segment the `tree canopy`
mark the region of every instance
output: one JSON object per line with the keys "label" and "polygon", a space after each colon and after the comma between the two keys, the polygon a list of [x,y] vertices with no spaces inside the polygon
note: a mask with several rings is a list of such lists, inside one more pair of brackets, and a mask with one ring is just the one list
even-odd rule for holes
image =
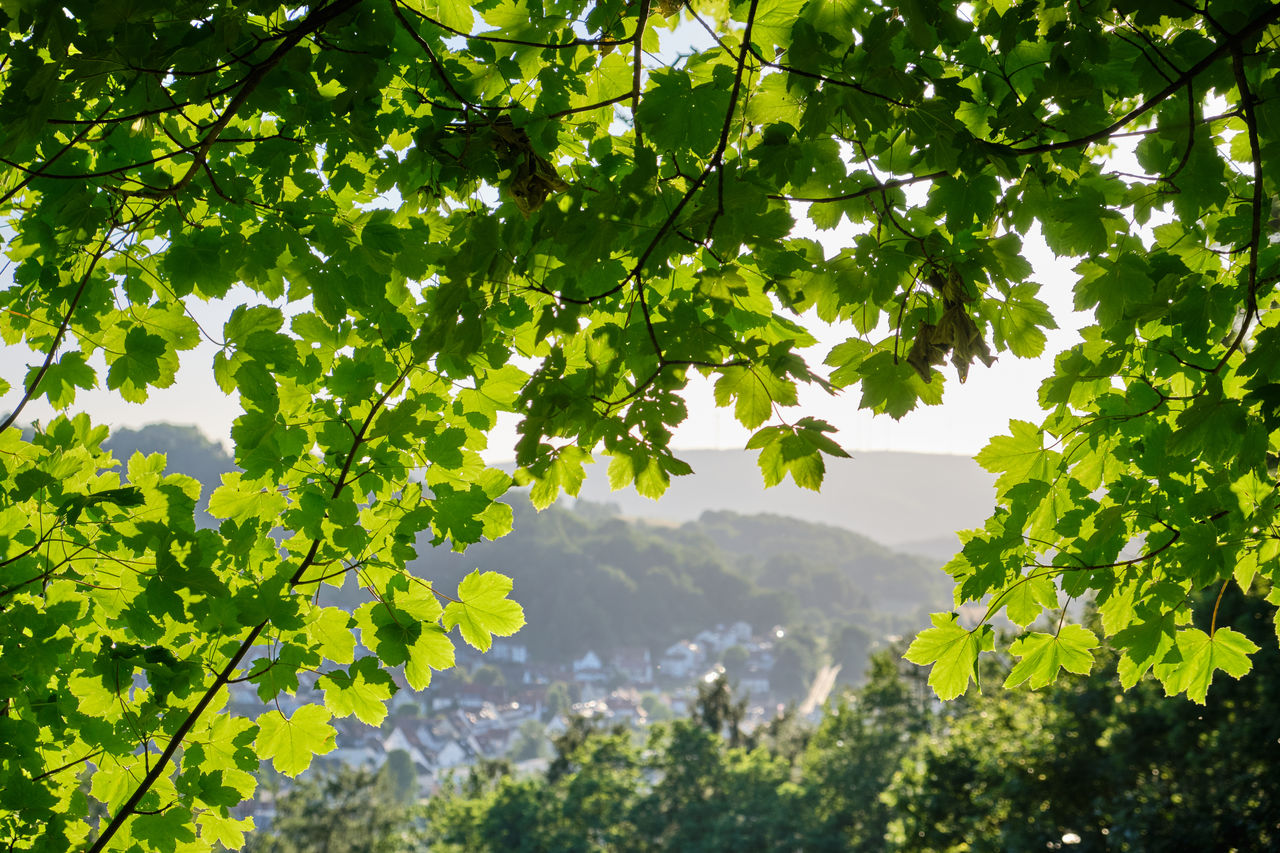
{"label": "tree canopy", "polygon": [[[1163,696],[1153,679],[1125,692],[1116,681],[1115,655],[1107,650],[1094,673],[1032,693],[1025,688],[968,695],[939,707],[931,702],[920,670],[903,666],[886,652],[875,654],[865,686],[847,692],[815,726],[788,716],[738,736],[715,708],[736,705],[720,684],[702,689],[690,719],[653,727],[643,748],[602,730],[557,738],[557,772],[486,777],[474,773],[458,794],[446,790],[429,803],[428,850],[485,853],[508,851],[736,851],[744,849],[872,852],[1071,849],[1128,851],[1195,849],[1267,849],[1277,845],[1277,781],[1272,769],[1280,750],[1273,707],[1280,656],[1274,646],[1260,650],[1252,678],[1221,685],[1210,708]],[[1224,602],[1243,632],[1263,641],[1276,609],[1259,599]],[[1197,609],[1211,609],[1214,595],[1197,596]],[[989,659],[984,665],[1009,671],[1005,663]]]}
{"label": "tree canopy", "polygon": [[[502,494],[519,481],[541,507],[578,487],[590,454],[607,457],[612,484],[654,496],[687,468],[669,446],[691,376],[710,377],[716,400],[750,430],[765,481],[820,485],[824,455],[844,455],[828,423],[793,412],[799,384],[853,390],[862,407],[897,418],[998,357],[1038,356],[1055,321],[1037,294],[1022,239],[1034,232],[1076,265],[1075,305],[1096,317],[1041,388],[1042,424],[1016,422],[978,457],[999,479],[999,507],[950,564],[958,602],[986,603],[977,625],[943,612],[908,651],[944,698],[966,691],[1001,614],[1024,629],[1067,599],[1096,598],[1098,630],[1054,620],[1014,641],[1010,683],[1037,686],[1092,668],[1101,633],[1118,652],[1121,684],[1154,678],[1202,703],[1217,670],[1239,678],[1258,646],[1219,616],[1192,617],[1191,593],[1207,588],[1218,600],[1269,587],[1277,568],[1275,441],[1280,395],[1275,226],[1279,5],[1259,0],[1160,2],[679,0],[329,0],[310,4],[8,0],[0,5],[0,214],[9,266],[0,336],[38,354],[26,374],[5,377],[10,410],[0,428],[0,839],[12,849],[204,849],[243,841],[229,807],[251,794],[260,757],[293,774],[333,745],[332,714],[380,720],[396,666],[418,689],[451,663],[458,639],[483,649],[524,621],[506,576],[476,572],[448,591],[404,570],[419,548],[500,537],[512,522]],[[208,498],[216,529],[194,524],[198,484],[154,456],[116,459],[102,447],[109,431],[76,405],[81,391],[100,386],[131,402],[173,384],[179,364],[204,339],[219,348],[209,369],[243,409],[232,430],[237,467]],[[268,703],[318,674],[327,704],[241,719],[224,710],[227,684],[248,678]],[[520,418],[516,477],[486,466],[478,454],[501,412]],[[853,223],[852,244],[832,253],[794,230],[802,218],[818,230]],[[350,574],[376,597],[350,614],[323,601]],[[811,317],[848,329],[847,341],[814,355]],[[222,327],[198,322],[200,302],[230,305]],[[58,416],[24,429],[30,401],[45,400]]]}

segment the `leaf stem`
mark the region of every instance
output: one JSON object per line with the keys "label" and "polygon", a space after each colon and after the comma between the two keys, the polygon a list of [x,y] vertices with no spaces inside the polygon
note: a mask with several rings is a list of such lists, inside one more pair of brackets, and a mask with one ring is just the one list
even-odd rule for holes
{"label": "leaf stem", "polygon": [[1216,600],[1212,613],[1210,630],[1209,634],[1211,638],[1216,633],[1216,621],[1220,604],[1231,579],[1229,578],[1223,582]]}

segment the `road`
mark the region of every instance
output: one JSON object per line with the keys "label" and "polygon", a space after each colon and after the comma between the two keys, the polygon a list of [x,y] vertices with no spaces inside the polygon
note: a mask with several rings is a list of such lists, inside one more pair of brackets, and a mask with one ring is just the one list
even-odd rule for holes
{"label": "road", "polygon": [[817,673],[806,697],[798,709],[798,714],[803,717],[807,715],[824,704],[833,688],[841,666],[837,664],[823,666]]}

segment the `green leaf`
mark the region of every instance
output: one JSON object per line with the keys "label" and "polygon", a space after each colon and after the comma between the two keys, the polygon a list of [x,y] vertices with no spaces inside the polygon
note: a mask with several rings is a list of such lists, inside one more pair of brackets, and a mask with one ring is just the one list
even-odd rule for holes
{"label": "green leaf", "polygon": [[123,399],[136,403],[145,402],[148,396],[148,386],[167,387],[172,383],[178,360],[168,352],[165,339],[137,325],[129,330],[123,340],[124,352],[110,360],[106,383],[108,389],[119,391]]}
{"label": "green leaf", "polygon": [[1056,455],[1045,451],[1043,433],[1039,427],[1029,422],[1014,419],[1010,423],[1011,435],[993,437],[988,444],[974,459],[989,472],[1000,474],[997,484],[1003,491],[1030,480],[1046,480],[1052,477],[1052,461]]}
{"label": "green leaf", "polygon": [[1028,578],[1018,581],[1003,598],[1007,615],[1012,622],[1020,627],[1026,627],[1048,609],[1056,607],[1058,603],[1057,593],[1051,578],[1046,576]]}
{"label": "green leaf", "polygon": [[243,481],[242,475],[237,471],[222,475],[222,485],[215,489],[210,498],[208,511],[212,516],[238,522],[254,519],[268,520],[277,517],[285,505],[285,499],[282,495]]}
{"label": "green leaf", "polygon": [[728,406],[732,401],[736,419],[749,429],[754,429],[766,421],[772,414],[774,401],[764,380],[751,368],[731,367],[725,369],[713,388],[716,406]]}
{"label": "green leaf", "polygon": [[862,375],[862,395],[860,406],[873,412],[887,414],[896,420],[902,418],[921,402],[930,405],[939,403],[942,398],[942,381],[924,382],[905,359],[895,360],[892,353],[880,350],[864,358],[858,367]]}
{"label": "green leaf", "polygon": [[451,630],[457,625],[467,643],[481,651],[486,651],[492,646],[492,635],[511,636],[525,624],[524,614],[521,606],[507,598],[512,589],[512,580],[496,572],[481,573],[477,568],[469,574],[459,584],[457,601],[449,602],[445,607],[442,619],[445,630]]}
{"label": "green leaf", "polygon": [[[78,352],[69,352],[50,364],[40,384],[41,391],[56,410],[68,407],[74,403],[77,389],[91,390],[97,386],[96,372],[86,363],[82,354]],[[39,367],[33,367],[26,378],[28,388],[38,373]]]}
{"label": "green leaf", "polygon": [[325,658],[336,663],[345,664],[352,663],[354,659],[355,637],[351,630],[353,620],[348,612],[336,607],[327,607],[318,609],[308,620],[306,631],[309,639],[318,646],[319,653]]}
{"label": "green leaf", "polygon": [[537,479],[530,493],[530,498],[535,508],[541,510],[552,504],[562,491],[576,497],[586,476],[583,465],[591,460],[590,455],[575,446],[569,446],[562,449],[550,458],[550,464],[538,472]]}
{"label": "green leaf", "polygon": [[1113,639],[1114,644],[1124,651],[1117,667],[1122,686],[1126,689],[1133,687],[1153,666],[1164,661],[1176,643],[1174,616],[1173,612],[1166,612],[1154,618],[1149,617],[1118,632]]}
{"label": "green leaf", "polygon": [[462,31],[471,31],[474,21],[473,14],[471,6],[461,0],[415,0],[406,5],[417,9],[448,27]]}
{"label": "green leaf", "polygon": [[144,813],[135,818],[130,828],[135,837],[150,844],[151,849],[174,848],[176,843],[188,843],[196,840],[191,811],[180,806],[167,809],[158,813]]}
{"label": "green leaf", "polygon": [[1220,670],[1237,679],[1249,672],[1252,666],[1248,656],[1260,650],[1255,644],[1242,634],[1230,628],[1220,628],[1211,636],[1197,628],[1178,630],[1176,644],[1179,660],[1157,664],[1154,669],[1156,675],[1164,685],[1166,693],[1170,696],[1185,692],[1191,700],[1201,705],[1205,704],[1208,690],[1216,671]]}
{"label": "green leaf", "polygon": [[699,157],[708,157],[716,144],[724,113],[728,105],[728,93],[723,87],[710,84],[694,86],[689,73],[679,69],[667,69],[653,72],[651,86],[642,100],[636,118],[641,125],[648,127],[647,133],[659,147],[689,151]]}
{"label": "green leaf", "polygon": [[967,631],[959,623],[955,613],[936,613],[931,616],[933,627],[919,633],[913,641],[904,656],[906,660],[923,666],[933,664],[928,683],[942,700],[954,699],[966,690],[971,680],[976,682],[979,652],[991,650],[994,646],[994,634],[989,625],[984,624]]}
{"label": "green leaf", "polygon": [[405,676],[409,686],[415,690],[424,690],[430,685],[433,670],[438,671],[449,669],[455,665],[455,648],[453,642],[443,628],[436,624],[424,624],[421,633],[409,648],[409,656],[404,665]]}
{"label": "green leaf", "polygon": [[1091,631],[1079,625],[1067,624],[1056,635],[1041,633],[1032,633],[1014,642],[1010,649],[1012,655],[1022,658],[1013,668],[1005,682],[1005,687],[1010,688],[1026,683],[1034,690],[1052,683],[1056,679],[1059,669],[1082,675],[1090,673],[1094,660],[1092,651],[1098,644],[1098,639]]}
{"label": "green leaf", "polygon": [[824,421],[805,417],[793,427],[769,427],[756,432],[747,443],[746,449],[761,449],[758,461],[767,487],[778,485],[787,474],[791,475],[796,485],[816,491],[820,488],[825,472],[824,454],[847,458],[848,454],[824,433],[835,430]]}
{"label": "green leaf", "polygon": [[295,777],[310,765],[314,756],[332,751],[336,744],[336,732],[328,722],[331,716],[329,711],[316,705],[302,705],[290,718],[286,718],[280,711],[270,710],[258,718],[259,731],[255,741],[257,750],[263,759],[271,760],[276,770],[284,775]]}
{"label": "green leaf", "polygon": [[214,811],[205,811],[197,816],[196,821],[199,827],[201,838],[220,844],[228,849],[234,850],[243,847],[245,840],[245,832],[253,827],[251,818],[237,819],[233,817],[221,815]]}
{"label": "green leaf", "polygon": [[324,691],[326,707],[336,716],[344,717],[354,714],[361,722],[371,726],[380,725],[387,715],[386,702],[395,691],[395,684],[389,673],[379,668],[377,657],[364,657],[357,661],[345,672],[340,670],[326,674],[317,682],[317,686]]}

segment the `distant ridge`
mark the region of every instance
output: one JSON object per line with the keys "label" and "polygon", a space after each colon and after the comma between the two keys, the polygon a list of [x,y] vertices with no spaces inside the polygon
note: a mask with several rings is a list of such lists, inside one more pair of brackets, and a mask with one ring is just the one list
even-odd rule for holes
{"label": "distant ridge", "polygon": [[591,465],[579,496],[589,501],[616,504],[624,515],[648,519],[681,522],[698,519],[704,511],[726,510],[742,514],[773,513],[843,527],[895,548],[933,556],[951,556],[955,531],[981,526],[994,508],[994,478],[971,459],[957,455],[878,451],[855,452],[852,459],[828,459],[826,480],[821,494],[798,488],[790,480],[765,490],[753,452],[732,450],[697,450],[676,452],[695,469],[692,476],[674,478],[666,494],[656,502],[628,490],[610,492],[605,464]]}
{"label": "distant ridge", "polygon": [[[968,458],[956,455],[879,451],[855,452],[852,459],[827,458],[827,477],[821,494],[798,488],[790,480],[766,490],[752,452],[735,450],[677,451],[694,468],[694,475],[674,478],[666,494],[658,502],[643,498],[632,490],[610,491],[604,461],[589,466],[579,497],[590,502],[614,504],[624,516],[679,524],[699,519],[705,511],[728,511],[746,515],[769,513],[842,527],[899,550],[946,561],[958,547],[955,531],[983,525],[994,505],[994,477]],[[192,426],[153,424],[137,430],[115,429],[108,445],[123,463],[136,451],[168,453],[170,469],[189,474],[205,483],[205,501],[224,473],[236,467],[228,454]]]}

